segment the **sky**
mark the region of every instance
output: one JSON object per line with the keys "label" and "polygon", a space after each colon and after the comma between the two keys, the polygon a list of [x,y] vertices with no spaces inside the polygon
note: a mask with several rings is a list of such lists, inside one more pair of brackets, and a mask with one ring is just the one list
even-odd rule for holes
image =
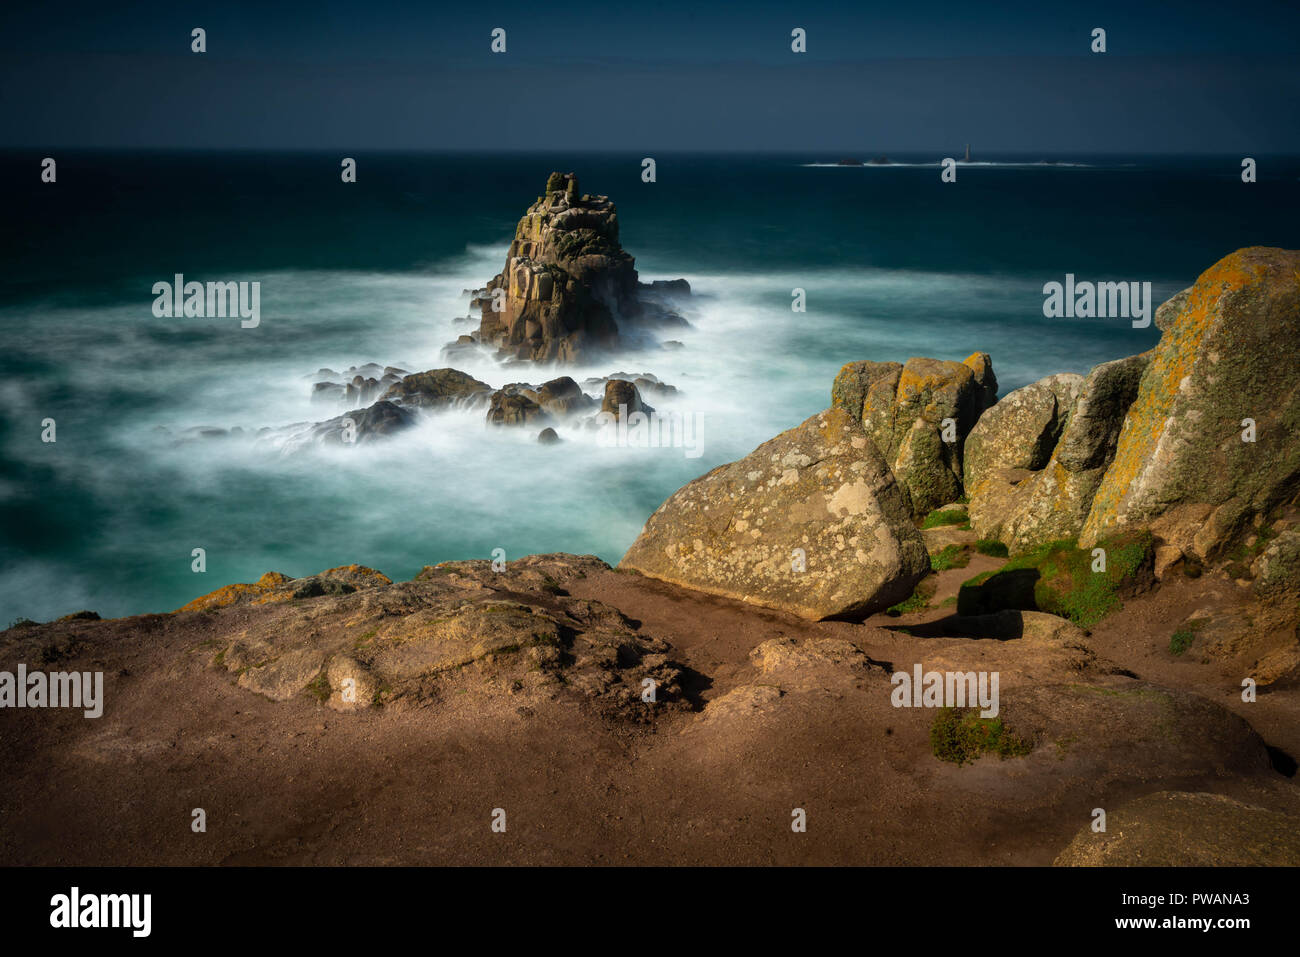
{"label": "sky", "polygon": [[[677,150],[877,153],[950,150],[970,141],[981,151],[1061,157],[1086,153],[1300,153],[1300,2],[1264,0],[1226,8],[1222,3],[1061,2],[723,3],[608,0],[598,3],[291,2],[9,5],[0,19],[0,148],[53,148],[441,150]],[[207,31],[207,53],[190,52],[193,27]],[[791,52],[791,30],[806,30],[807,53]],[[1092,30],[1106,29],[1107,53],[1092,53]],[[491,32],[506,30],[506,53],[491,52]]]}

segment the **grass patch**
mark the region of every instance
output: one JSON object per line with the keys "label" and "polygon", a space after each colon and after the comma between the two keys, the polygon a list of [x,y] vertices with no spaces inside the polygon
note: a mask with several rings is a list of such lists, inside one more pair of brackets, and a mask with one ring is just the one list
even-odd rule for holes
{"label": "grass patch", "polygon": [[1181,626],[1171,634],[1169,648],[1171,653],[1176,656],[1180,656],[1188,650],[1194,641],[1196,633],[1205,622],[1203,619],[1192,619]]}
{"label": "grass patch", "polygon": [[943,708],[939,711],[931,725],[930,738],[932,752],[938,759],[961,765],[973,761],[984,754],[997,754],[1001,759],[1028,754],[1032,748],[1031,744],[1009,731],[1000,718],[982,718],[976,709]]}
{"label": "grass patch", "polygon": [[894,617],[922,610],[929,606],[929,600],[933,596],[936,586],[932,579],[923,579],[916,587],[912,595],[903,601],[887,609],[886,614]]}
{"label": "grass patch", "polygon": [[970,562],[970,553],[966,548],[957,544],[947,546],[937,553],[930,557],[932,570],[936,572],[957,568],[965,568]]}
{"label": "grass patch", "polygon": [[980,539],[975,544],[975,550],[980,554],[995,557],[1006,558],[1009,554],[1007,546],[1002,542],[992,539]]}
{"label": "grass patch", "polygon": [[968,525],[968,515],[964,509],[940,509],[932,512],[924,519],[921,525],[922,530],[944,526],[959,525]]}
{"label": "grass patch", "polygon": [[307,687],[306,691],[319,702],[323,703],[328,700],[331,692],[330,684],[327,675],[323,669]]}

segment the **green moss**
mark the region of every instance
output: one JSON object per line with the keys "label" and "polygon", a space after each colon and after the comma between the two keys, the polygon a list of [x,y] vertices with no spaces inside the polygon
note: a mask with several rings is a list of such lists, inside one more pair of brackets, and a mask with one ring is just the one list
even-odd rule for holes
{"label": "green moss", "polygon": [[968,517],[965,509],[938,509],[926,516],[921,525],[921,529],[931,529],[936,527],[968,524]]}
{"label": "green moss", "polygon": [[319,702],[324,703],[330,697],[331,689],[328,678],[323,669],[310,684],[306,688],[307,693],[316,698]]}
{"label": "green moss", "polygon": [[964,568],[969,564],[970,556],[969,550],[959,544],[953,544],[947,546],[937,553],[930,557],[932,570],[937,572],[957,568]]}
{"label": "green moss", "polygon": [[959,597],[959,613],[964,614],[984,614],[1006,609],[1038,610],[1065,617],[1085,629],[1122,607],[1122,595],[1137,589],[1150,568],[1154,551],[1154,542],[1150,533],[1144,531],[1114,536],[1097,542],[1106,554],[1106,571],[1093,571],[1094,558],[1091,549],[1080,549],[1070,540],[1055,541],[1013,557],[998,571],[978,576],[963,584]]}
{"label": "green moss", "polygon": [[1022,756],[1030,752],[1032,745],[1008,730],[1000,718],[982,718],[976,709],[942,708],[937,714],[930,728],[930,740],[932,752],[938,759],[961,765],[975,760],[983,754],[996,754],[1003,759],[1014,756]]}
{"label": "green moss", "polygon": [[1205,619],[1194,619],[1187,622],[1176,630],[1171,635],[1169,647],[1171,653],[1176,656],[1182,655],[1191,647],[1197,632],[1205,623]]}
{"label": "green moss", "polygon": [[[1248,545],[1243,541],[1228,553],[1226,557],[1231,562],[1247,565],[1266,548],[1271,540],[1276,537],[1277,533],[1271,526],[1262,526],[1257,532],[1253,543]],[[1245,577],[1239,575],[1235,577]]]}
{"label": "green moss", "polygon": [[936,587],[932,579],[927,578],[919,582],[911,596],[903,601],[887,609],[886,614],[894,617],[922,610],[928,606],[930,597],[933,596]]}
{"label": "green moss", "polygon": [[975,548],[978,553],[988,556],[1006,558],[1009,554],[1007,546],[1003,543],[999,541],[991,539],[980,539],[975,544]]}

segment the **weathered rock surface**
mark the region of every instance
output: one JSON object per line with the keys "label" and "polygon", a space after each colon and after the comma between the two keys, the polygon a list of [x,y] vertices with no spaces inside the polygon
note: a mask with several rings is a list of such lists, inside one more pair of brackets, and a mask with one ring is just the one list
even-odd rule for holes
{"label": "weathered rock surface", "polygon": [[[832,387],[832,403],[858,419],[893,471],[912,514],[920,516],[962,495],[962,445],[997,389],[989,355],[977,352],[962,363],[914,357],[905,364],[862,361],[844,365]],[[945,440],[944,421],[952,419],[951,441]]]}
{"label": "weathered rock surface", "polygon": [[1162,791],[1134,800],[1108,813],[1106,832],[1097,833],[1085,825],[1056,859],[1056,866],[1300,866],[1300,819],[1216,794]]}
{"label": "weathered rock surface", "polygon": [[1289,529],[1282,532],[1263,552],[1260,558],[1258,575],[1254,585],[1257,595],[1269,601],[1294,600],[1300,593],[1300,529]]}
{"label": "weathered rock surface", "polygon": [[855,417],[843,408],[832,408],[763,444],[746,458],[716,469],[680,489],[655,511],[619,566],[710,593],[791,611],[806,618],[859,618],[903,600],[930,567],[922,538],[910,521],[898,483]]}
{"label": "weathered rock surface", "polygon": [[[966,448],[967,485],[972,526],[981,537],[1002,540],[1014,554],[1057,540],[1079,537],[1096,492],[1113,457],[1125,416],[1135,397],[1150,355],[1144,354],[1098,365],[1086,376],[1053,376],[1013,393],[985,413],[968,438]],[[998,411],[1009,402],[1007,412]]]}
{"label": "weathered rock surface", "polygon": [[983,413],[965,440],[963,451],[964,484],[969,494],[998,469],[1040,470],[1045,466],[1062,434],[1084,382],[1083,376],[1068,373],[1050,376],[1011,392]]}
{"label": "weathered rock surface", "polygon": [[[276,586],[295,598],[314,598],[307,613],[289,607],[279,614],[259,616],[219,647],[215,661],[238,676],[239,685],[275,700],[284,700],[312,690],[338,710],[354,710],[381,703],[418,705],[438,698],[438,681],[474,667],[478,676],[504,693],[525,689],[575,690],[605,710],[638,720],[648,719],[663,707],[681,703],[680,668],[669,660],[667,643],[641,633],[619,611],[597,602],[570,598],[563,584],[609,566],[592,556],[534,555],[513,562],[498,573],[488,561],[451,562],[425,568],[413,581],[394,584],[378,573],[356,566],[332,571],[368,586],[298,596],[289,591],[300,579]],[[654,684],[654,700],[644,700],[647,679]],[[252,600],[263,603],[288,600],[265,595]]]}
{"label": "weathered rock surface", "polygon": [[[1114,459],[1096,494],[1080,540],[1085,545],[1111,530],[1148,525],[1170,544],[1201,558],[1214,558],[1243,534],[1253,519],[1294,498],[1300,485],[1300,444],[1293,440],[1300,426],[1300,362],[1295,361],[1300,332],[1300,252],[1252,246],[1230,254],[1201,275],[1173,316],[1164,311],[1165,328],[1122,429]],[[1255,423],[1255,441],[1242,441],[1247,418]]]}

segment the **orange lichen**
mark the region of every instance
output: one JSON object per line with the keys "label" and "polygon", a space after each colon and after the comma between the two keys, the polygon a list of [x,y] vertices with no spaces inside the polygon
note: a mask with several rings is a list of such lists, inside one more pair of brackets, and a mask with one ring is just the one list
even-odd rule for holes
{"label": "orange lichen", "polygon": [[230,584],[195,599],[178,609],[177,612],[209,610],[228,606],[262,597],[268,592],[292,580],[289,576],[276,572],[267,572],[255,583],[238,583]]}
{"label": "orange lichen", "polygon": [[1256,247],[1235,251],[1204,271],[1193,286],[1183,307],[1164,332],[1141,383],[1138,396],[1129,411],[1120,435],[1115,457],[1098,490],[1081,540],[1088,541],[1114,524],[1134,484],[1152,460],[1152,454],[1175,411],[1181,383],[1196,372],[1196,361],[1201,352],[1201,343],[1221,316],[1222,297],[1262,281],[1267,265],[1255,257]]}

